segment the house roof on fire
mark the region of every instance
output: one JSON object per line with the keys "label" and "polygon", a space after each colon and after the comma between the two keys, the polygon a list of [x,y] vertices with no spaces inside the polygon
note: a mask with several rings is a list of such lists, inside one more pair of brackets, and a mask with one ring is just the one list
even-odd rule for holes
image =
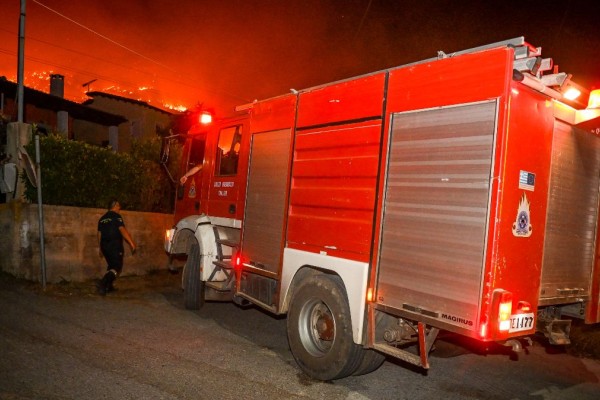
{"label": "house roof on fire", "polygon": [[112,94],[104,92],[96,91],[92,91],[85,94],[93,99],[86,100],[83,104],[91,104],[94,97],[104,97],[109,99],[121,101],[137,105],[148,108],[148,109],[168,115],[173,115],[173,113],[157,107],[153,106],[146,102],[139,100],[132,99]]}
{"label": "house roof on fire", "polygon": [[[127,122],[127,118],[122,116],[91,108],[86,105],[78,103],[56,96],[30,88],[24,86],[24,95],[25,103],[33,105],[39,108],[58,112],[63,111],[68,112],[71,117],[75,119],[82,120],[105,126],[117,126],[122,123]],[[17,83],[8,80],[4,77],[0,77],[0,92],[4,94],[6,98],[15,99],[17,93],[18,87]]]}

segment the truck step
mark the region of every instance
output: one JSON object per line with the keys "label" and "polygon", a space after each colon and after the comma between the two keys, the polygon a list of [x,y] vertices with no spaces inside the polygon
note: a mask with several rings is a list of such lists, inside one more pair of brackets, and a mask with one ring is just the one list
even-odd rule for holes
{"label": "truck step", "polygon": [[232,270],[234,267],[230,260],[216,260],[212,262],[214,263],[213,264],[220,268],[224,269],[225,270]]}
{"label": "truck step", "polygon": [[209,281],[205,282],[205,287],[213,289],[219,292],[227,292],[231,290],[231,287],[232,281],[226,280],[228,281]]}
{"label": "truck step", "polygon": [[227,246],[233,248],[235,248],[239,247],[239,242],[233,240],[227,239],[216,239],[216,243]]}
{"label": "truck step", "polygon": [[418,337],[415,352],[411,352],[402,348],[400,348],[386,342],[376,342],[373,344],[373,348],[385,354],[387,354],[409,363],[420,367],[424,369],[429,369],[429,353],[439,332],[439,328],[431,327],[428,330],[424,322],[418,322],[417,331]]}
{"label": "truck step", "polygon": [[227,302],[233,301],[234,297],[234,294],[232,290],[217,290],[209,286],[206,286],[204,295],[206,300],[212,301]]}
{"label": "truck step", "polygon": [[414,365],[423,367],[420,356],[398,348],[382,342],[378,342],[373,345],[374,349],[397,358],[406,362]]}

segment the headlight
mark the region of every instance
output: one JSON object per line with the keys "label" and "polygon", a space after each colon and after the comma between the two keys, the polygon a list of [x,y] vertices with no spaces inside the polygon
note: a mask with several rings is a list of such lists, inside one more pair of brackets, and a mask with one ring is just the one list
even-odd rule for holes
{"label": "headlight", "polygon": [[171,253],[172,241],[175,234],[175,227],[171,229],[165,231],[164,242],[165,251],[168,253]]}

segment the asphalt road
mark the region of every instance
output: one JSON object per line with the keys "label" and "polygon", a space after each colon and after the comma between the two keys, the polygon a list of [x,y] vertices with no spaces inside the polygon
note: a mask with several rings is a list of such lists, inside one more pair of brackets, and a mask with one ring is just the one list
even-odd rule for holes
{"label": "asphalt road", "polygon": [[560,351],[552,351],[537,342],[517,359],[496,348],[490,354],[440,342],[427,373],[392,360],[386,361],[380,369],[368,375],[348,378],[328,383],[311,380],[298,369],[288,349],[285,330],[286,319],[274,317],[255,308],[243,309],[229,303],[207,303],[200,312],[184,311],[175,277],[161,287],[140,284],[140,278],[124,279],[118,284],[119,291],[103,298],[95,294],[92,287],[61,287],[43,292],[36,287],[3,278],[0,285],[0,399],[389,399],[537,399],[550,400],[559,399],[600,399],[600,361],[577,358]]}

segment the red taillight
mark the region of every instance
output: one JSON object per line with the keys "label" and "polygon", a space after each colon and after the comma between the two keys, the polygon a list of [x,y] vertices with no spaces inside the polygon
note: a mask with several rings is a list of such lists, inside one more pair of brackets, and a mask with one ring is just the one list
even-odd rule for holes
{"label": "red taillight", "polygon": [[512,292],[502,291],[500,295],[498,306],[498,329],[501,331],[508,331],[510,327],[510,319],[512,312]]}
{"label": "red taillight", "polygon": [[241,260],[241,256],[239,253],[235,255],[234,262],[234,267],[237,269],[241,268],[242,263]]}

